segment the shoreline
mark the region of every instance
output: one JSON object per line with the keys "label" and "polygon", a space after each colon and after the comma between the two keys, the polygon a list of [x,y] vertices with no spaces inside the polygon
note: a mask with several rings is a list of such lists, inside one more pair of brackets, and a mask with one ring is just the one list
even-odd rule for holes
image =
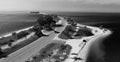
{"label": "shoreline", "polygon": [[[92,31],[91,31],[94,35],[93,36],[89,36],[89,37],[83,37],[79,39],[68,39],[67,40],[65,39],[64,40],[58,37],[62,32],[59,33],[59,34],[56,35],[56,37],[53,38],[53,40],[61,40],[61,41],[65,41],[65,44],[68,44],[71,45],[73,48],[70,53],[68,59],[65,60],[65,62],[68,62],[68,61],[66,61],[66,60],[70,60],[69,62],[74,62],[75,61],[75,59],[70,59],[71,57],[74,58],[74,57],[79,57],[83,59],[85,58],[86,59],[86,57],[90,49],[90,47],[87,47],[85,45],[86,49],[85,48],[82,50],[82,53],[81,53],[81,51],[77,49],[81,49],[80,44],[81,44],[81,42],[83,42],[83,39],[87,40],[88,42],[87,43],[92,43],[92,44],[88,45],[87,46],[91,46],[93,44],[93,42],[95,42],[95,40],[96,38],[99,38],[103,36],[106,34],[106,31],[104,31],[105,30],[105,28],[100,29],[99,27],[89,26],[87,25],[78,24],[78,26],[82,27],[87,26],[87,28],[90,28]],[[13,31],[17,33],[21,31],[23,31],[32,28],[32,26],[21,30],[18,30],[18,31]],[[71,53],[77,53],[78,55],[76,56],[75,55],[71,55]],[[112,33],[110,30],[106,29],[107,31],[109,31],[109,33]],[[6,35],[7,36],[11,35],[11,33]],[[96,33],[95,30],[98,30],[98,32]],[[65,26],[64,29],[62,31],[64,31],[65,30]],[[65,19],[63,18],[64,21]],[[84,49],[85,51],[83,51]],[[83,62],[85,62],[84,60]],[[99,31],[101,31],[99,32]],[[79,42],[79,41],[81,41]],[[86,51],[86,50],[88,50]],[[81,56],[83,56],[81,57]],[[105,33],[105,34],[104,33]],[[76,42],[75,42],[76,41]],[[80,51],[80,52],[79,52]],[[81,54],[82,54],[82,55]],[[74,60],[74,61],[73,60]]]}
{"label": "shoreline", "polygon": [[[112,34],[112,31],[108,29],[104,28],[101,29],[100,27],[88,26],[88,25],[82,25],[82,24],[78,24],[78,26],[82,26],[82,27],[87,26],[88,28],[92,29],[92,31],[91,31],[94,35],[93,36],[85,37],[79,39],[67,39],[67,40],[66,39],[62,39],[58,37],[59,35],[58,35],[54,38],[54,40],[61,40],[61,41],[65,41],[65,43],[71,45],[73,47],[73,50],[71,50],[71,53],[69,54],[69,58],[64,61],[67,62],[69,61],[70,62],[76,61],[74,59],[70,59],[70,58],[79,57],[85,60],[82,60],[81,62],[86,62],[87,56],[88,55],[90,48],[95,41],[96,40],[100,38],[103,37],[103,38],[109,36],[110,34]],[[79,47],[79,45],[82,43],[83,44],[82,41],[84,39],[88,40],[88,44],[91,43],[90,45],[85,46],[86,47],[86,49],[83,49],[83,51],[81,50],[81,47]],[[75,55],[70,55],[71,53],[77,53],[79,55],[75,56]],[[99,31],[96,33],[95,30]],[[80,43],[79,41],[81,41]],[[90,46],[89,48],[88,46]],[[79,51],[78,49],[80,49]],[[82,56],[81,53],[82,53]],[[100,32],[100,31],[102,31]],[[77,41],[75,42],[75,41]],[[78,42],[76,43],[76,42]],[[77,44],[79,44],[77,45]],[[84,50],[86,50],[84,51]],[[86,44],[87,44],[87,43]],[[78,47],[77,46],[78,46]]]}
{"label": "shoreline", "polygon": [[30,26],[30,27],[25,28],[14,31],[7,33],[3,35],[0,35],[0,39],[4,37],[6,37],[11,36],[13,32],[14,32],[18,33],[22,31],[27,30],[33,27],[34,26]]}
{"label": "shoreline", "polygon": [[[10,62],[11,60],[11,62],[16,61],[20,61],[19,59],[14,59],[20,57],[21,57],[22,60],[21,61],[25,61],[27,59],[37,52],[38,50],[42,48],[46,45],[53,42],[52,40],[55,36],[56,37],[57,34],[52,31],[48,32],[50,33],[46,33],[44,34],[49,34],[51,36],[49,37],[42,37],[36,40],[30,44],[25,46],[22,48],[12,53],[7,57],[9,58],[2,59],[0,60],[4,62],[5,60],[5,62],[8,61]],[[62,32],[60,31],[64,28],[62,27],[58,28],[56,28],[56,30]],[[48,42],[49,39],[50,42]],[[44,33],[44,31],[42,32]],[[22,54],[22,58],[21,56]],[[64,22],[65,22],[65,21],[64,20]],[[52,38],[52,39],[51,40],[51,38]],[[29,53],[28,54],[28,52],[29,52]],[[30,54],[30,52],[31,52],[31,53]],[[19,55],[19,53],[20,53],[20,54]],[[26,58],[26,59],[25,60],[25,58]]]}

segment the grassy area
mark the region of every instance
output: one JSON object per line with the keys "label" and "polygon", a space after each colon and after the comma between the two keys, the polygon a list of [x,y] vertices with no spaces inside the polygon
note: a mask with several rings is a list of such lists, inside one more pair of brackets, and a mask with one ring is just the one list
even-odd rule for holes
{"label": "grassy area", "polygon": [[[70,45],[66,45],[62,43],[53,43],[49,44],[38,52],[38,54],[33,56],[32,58],[31,56],[32,60],[28,60],[28,62],[58,62],[56,61],[60,62],[65,60],[68,56],[72,48]],[[27,62],[27,61],[26,60],[26,62]]]}
{"label": "grassy area", "polygon": [[65,30],[58,36],[58,37],[62,39],[70,39],[72,34],[75,32],[76,28],[76,27],[70,25],[66,26]]}
{"label": "grassy area", "polygon": [[0,44],[1,46],[4,45],[8,44],[12,38],[13,42],[15,42],[15,41],[20,39],[24,37],[25,37],[31,33],[33,32],[29,30],[24,30],[26,31],[22,31],[18,33],[15,33],[15,35],[13,35],[1,38],[0,40]]}
{"label": "grassy area", "polygon": [[[34,28],[32,28],[28,30],[25,30],[18,33],[14,33],[14,35],[13,34],[11,36],[5,37],[4,38],[0,39],[0,47],[2,46],[3,48],[2,48],[3,49],[2,51],[5,52],[5,54],[9,55],[11,53],[29,44],[36,40],[42,36],[41,30],[42,28],[38,26],[39,27],[34,29]],[[47,15],[48,17],[45,18],[45,20],[43,19],[44,18],[43,15],[39,16],[39,19],[37,21],[38,22],[39,19],[41,20],[39,22],[40,22],[39,25],[40,25],[41,22],[43,22],[43,24],[46,24],[44,23],[45,21],[47,24],[49,24],[49,22],[51,22],[52,23],[53,21],[51,22],[52,19],[52,16]],[[17,40],[20,40],[26,37],[27,35],[31,34],[32,32],[35,32],[35,34],[31,37],[29,39],[25,39],[17,44],[15,45],[12,45],[14,42],[16,42]],[[55,25],[54,27],[61,27],[62,25]],[[35,28],[35,25],[37,25],[37,23],[34,25]],[[37,35],[36,35],[37,32]],[[49,20],[49,21],[48,21]],[[44,21],[44,22],[43,21]],[[56,22],[55,23],[56,23]],[[5,47],[4,46],[5,46]]]}
{"label": "grassy area", "polygon": [[[65,29],[58,37],[62,39],[73,39],[73,38],[79,38],[80,39],[81,37],[84,37],[84,36],[92,36],[94,34],[92,33],[90,28],[86,28],[86,27],[79,27],[78,31],[75,31],[76,30],[76,27],[75,26],[69,25]],[[73,35],[74,37],[72,37]],[[74,34],[74,35],[73,34]]]}
{"label": "grassy area", "polygon": [[5,52],[6,55],[8,55],[23,47],[29,44],[38,39],[38,37],[37,36],[33,36],[31,37],[30,38],[23,41],[24,42],[20,42],[20,43],[15,45],[10,48],[8,48],[2,51]]}
{"label": "grassy area", "polygon": [[[25,38],[26,36],[33,32],[35,32],[31,29],[28,30],[22,31],[18,33],[15,34],[15,36],[13,35],[6,37],[2,39],[0,39],[0,44],[1,46],[5,45],[9,45],[10,42],[11,44],[17,41],[18,40]],[[19,42],[19,43],[12,46],[9,47],[11,48],[2,49],[3,54],[7,55],[6,56],[10,54],[23,47],[31,43],[39,38],[41,37],[39,37],[34,34],[34,35],[29,38],[25,39],[21,42]],[[13,39],[13,42],[10,41],[10,39]],[[14,39],[15,37],[16,35],[16,39]],[[1,55],[0,54],[0,56],[1,56]]]}
{"label": "grassy area", "polygon": [[78,33],[74,36],[84,37],[85,36],[92,36],[93,34],[91,29],[87,28],[80,27],[80,29],[75,33]]}
{"label": "grassy area", "polygon": [[9,36],[7,37],[1,38],[0,41],[0,45],[4,45],[9,43],[9,40],[13,38],[13,36]]}

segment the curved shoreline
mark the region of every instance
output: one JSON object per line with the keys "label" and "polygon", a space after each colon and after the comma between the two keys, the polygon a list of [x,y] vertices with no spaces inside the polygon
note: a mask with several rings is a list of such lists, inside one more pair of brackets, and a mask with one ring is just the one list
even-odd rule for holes
{"label": "curved shoreline", "polygon": [[[113,33],[112,32],[112,31],[108,29],[104,28],[102,28],[102,29],[98,27],[88,26],[87,27],[91,29],[92,29],[92,33],[95,34],[93,36],[85,37],[84,37],[80,39],[66,39],[68,40],[62,39],[58,37],[59,35],[53,39],[56,40],[61,40],[65,42],[65,43],[70,45],[74,48],[73,49],[70,54],[68,59],[67,58],[65,62],[69,62],[67,61],[72,62],[74,61],[74,59],[69,59],[69,58],[73,57],[71,58],[77,57],[81,57],[79,58],[85,59],[80,61],[85,62],[86,62],[88,54],[90,49],[93,44],[93,42],[94,44],[96,40],[101,38],[102,36],[103,38],[108,36]],[[85,47],[82,51],[78,49],[81,49],[82,48],[78,46],[82,43],[83,38],[84,39],[87,39],[89,41],[85,44],[90,44],[86,46]],[[77,53],[78,55],[77,56],[73,55],[71,55],[71,53]],[[78,26],[82,26],[83,27],[87,25],[84,25],[78,24]],[[98,31],[96,34],[95,30],[99,30]]]}

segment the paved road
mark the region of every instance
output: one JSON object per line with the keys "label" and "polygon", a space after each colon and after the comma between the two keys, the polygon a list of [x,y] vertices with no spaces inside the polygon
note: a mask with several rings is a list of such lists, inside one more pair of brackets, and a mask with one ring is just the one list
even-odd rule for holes
{"label": "paved road", "polygon": [[[48,44],[51,43],[53,38],[56,37],[57,33],[56,35],[53,31],[52,33],[51,31],[50,36],[46,37],[43,37],[26,46],[15,52],[11,54],[5,59],[1,60],[1,62],[23,62],[31,56],[37,52]],[[57,29],[57,31],[61,31],[59,32],[64,31],[62,30],[66,27],[61,27]],[[65,22],[62,18],[64,25],[65,23]]]}

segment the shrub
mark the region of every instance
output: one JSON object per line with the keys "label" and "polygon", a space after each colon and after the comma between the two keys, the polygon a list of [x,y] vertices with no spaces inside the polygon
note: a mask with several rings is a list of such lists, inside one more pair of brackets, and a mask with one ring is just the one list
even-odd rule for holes
{"label": "shrub", "polygon": [[76,35],[74,36],[92,36],[93,34],[90,29],[79,29]]}
{"label": "shrub", "polygon": [[25,31],[21,31],[21,32],[17,34],[17,38],[20,39],[28,35],[29,33]]}

